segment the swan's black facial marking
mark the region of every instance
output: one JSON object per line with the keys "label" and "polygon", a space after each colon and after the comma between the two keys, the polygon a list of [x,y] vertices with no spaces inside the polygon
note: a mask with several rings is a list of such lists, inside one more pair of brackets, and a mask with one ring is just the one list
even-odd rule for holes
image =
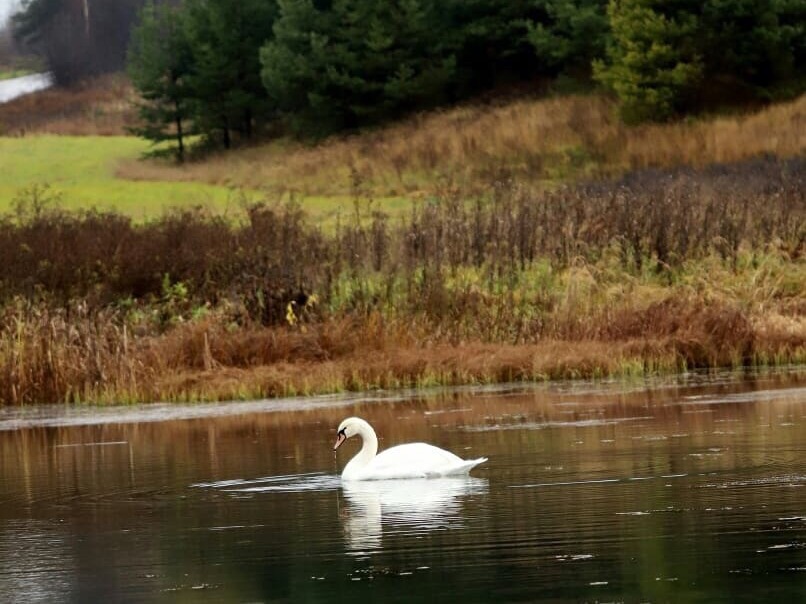
{"label": "swan's black facial marking", "polygon": [[342,443],[347,440],[346,429],[346,427],[341,430],[337,432],[337,438],[336,442],[334,446],[334,453]]}

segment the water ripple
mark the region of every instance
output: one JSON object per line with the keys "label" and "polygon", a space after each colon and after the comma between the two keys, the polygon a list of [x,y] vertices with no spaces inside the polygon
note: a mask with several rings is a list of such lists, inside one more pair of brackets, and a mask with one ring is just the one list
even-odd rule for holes
{"label": "water ripple", "polygon": [[337,475],[332,475],[321,472],[274,476],[252,479],[234,479],[192,484],[191,488],[205,488],[237,493],[268,493],[277,492],[281,493],[318,491],[319,492],[338,490],[342,485],[341,477]]}

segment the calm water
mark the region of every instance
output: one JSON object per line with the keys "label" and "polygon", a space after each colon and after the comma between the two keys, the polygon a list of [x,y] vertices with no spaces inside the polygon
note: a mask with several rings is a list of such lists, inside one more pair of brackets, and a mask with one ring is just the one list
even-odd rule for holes
{"label": "calm water", "polygon": [[0,103],[4,103],[20,96],[48,88],[52,85],[52,78],[47,74],[33,74],[4,80],[0,80]]}
{"label": "calm water", "polygon": [[[726,375],[646,382],[576,383],[364,398],[353,402],[340,398],[219,405],[145,407],[104,410],[42,407],[0,412],[0,602],[90,602],[161,601],[215,602],[394,601],[546,601],[709,602],[806,601],[806,369],[749,376]],[[374,424],[383,447],[419,439],[467,456],[491,458],[469,478],[341,484],[337,474],[360,444],[349,440],[335,460],[331,449],[339,420],[354,413]]]}

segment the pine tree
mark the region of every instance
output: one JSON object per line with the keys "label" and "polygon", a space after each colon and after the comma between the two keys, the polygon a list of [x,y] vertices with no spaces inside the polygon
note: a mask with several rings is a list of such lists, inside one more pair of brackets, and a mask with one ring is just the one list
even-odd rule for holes
{"label": "pine tree", "polygon": [[540,66],[535,60],[535,51],[528,38],[528,24],[545,18],[545,0],[444,0],[445,29],[457,58],[457,73],[456,90],[459,97],[468,96],[504,84],[533,80],[540,72]]}
{"label": "pine tree", "polygon": [[698,7],[701,27],[697,37],[705,60],[706,78],[712,90],[708,102],[735,102],[743,97],[767,99],[775,97],[780,89],[796,94],[804,88],[806,72],[806,3],[795,0],[707,0]]}
{"label": "pine tree", "polygon": [[[142,10],[139,24],[133,30],[128,56],[128,72],[141,98],[137,108],[141,125],[132,129],[134,133],[157,144],[167,141],[174,141],[176,145],[168,149],[181,163],[185,156],[185,138],[188,134],[187,122],[191,111],[191,103],[188,80],[191,64],[191,56],[179,10],[167,5],[159,5],[149,2]],[[156,153],[164,153],[166,149],[160,148]]]}
{"label": "pine tree", "polygon": [[263,82],[270,95],[287,115],[297,131],[318,135],[375,123],[409,110],[439,103],[443,99],[454,70],[454,59],[446,45],[439,24],[437,0],[335,0],[328,6],[320,8],[311,0],[280,0],[280,17],[274,27],[275,38],[261,50]]}
{"label": "pine tree", "polygon": [[594,61],[594,77],[616,92],[621,101],[621,112],[625,120],[632,122],[651,120],[659,121],[671,118],[683,110],[696,85],[702,79],[703,63],[696,44],[696,35],[699,23],[696,15],[685,9],[685,2],[665,3],[661,0],[611,0],[607,10],[612,29],[613,40],[607,51],[608,62]]}
{"label": "pine tree", "polygon": [[259,48],[272,36],[272,29],[277,13],[277,6],[274,0],[188,0],[186,4],[188,37],[192,53],[193,68],[190,80],[196,102],[195,115],[199,131],[211,139],[218,139],[227,149],[232,145],[233,134],[247,139],[252,137],[256,128],[273,118],[272,105],[260,78]]}
{"label": "pine tree", "polygon": [[554,74],[560,73],[573,74],[586,78],[590,76],[591,62],[595,59],[603,57],[605,50],[610,28],[607,16],[607,0],[546,0],[542,3],[546,11],[545,22],[528,22],[528,39],[535,49],[538,63],[548,72]]}
{"label": "pine tree", "polygon": [[708,107],[797,95],[806,88],[806,70],[804,52],[806,45],[806,4],[792,0],[678,0],[671,2],[656,0],[611,0],[608,11],[613,33],[613,42],[608,49],[608,61],[595,64],[596,78],[615,91],[622,101],[622,114],[633,121],[650,119],[659,120]]}

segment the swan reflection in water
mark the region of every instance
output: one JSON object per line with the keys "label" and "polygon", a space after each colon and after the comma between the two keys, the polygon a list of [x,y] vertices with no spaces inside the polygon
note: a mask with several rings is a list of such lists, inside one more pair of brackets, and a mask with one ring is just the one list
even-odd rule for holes
{"label": "swan reflection in water", "polygon": [[466,477],[419,479],[365,481],[344,481],[342,485],[347,507],[341,514],[348,551],[353,554],[361,554],[382,548],[382,525],[387,525],[387,531],[422,532],[451,527],[461,520],[464,499],[468,496],[487,494],[489,482],[485,479]]}

